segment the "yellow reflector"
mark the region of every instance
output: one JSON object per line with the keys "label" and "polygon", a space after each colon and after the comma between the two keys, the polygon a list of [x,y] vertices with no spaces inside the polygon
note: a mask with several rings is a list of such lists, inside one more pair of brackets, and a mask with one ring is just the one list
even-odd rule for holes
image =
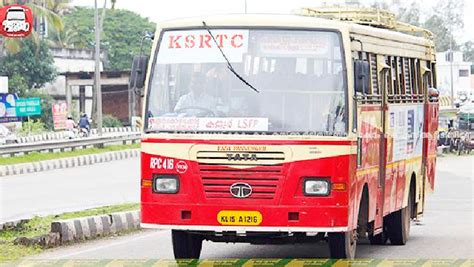
{"label": "yellow reflector", "polygon": [[339,191],[345,191],[346,189],[346,184],[344,183],[333,183],[332,186],[332,190]]}
{"label": "yellow reflector", "polygon": [[142,187],[152,187],[152,180],[142,180]]}

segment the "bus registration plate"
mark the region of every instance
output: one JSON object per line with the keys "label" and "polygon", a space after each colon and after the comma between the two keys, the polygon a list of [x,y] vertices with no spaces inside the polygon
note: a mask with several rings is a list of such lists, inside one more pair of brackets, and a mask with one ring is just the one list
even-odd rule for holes
{"label": "bus registration plate", "polygon": [[256,211],[235,211],[223,210],[218,213],[217,218],[218,222],[222,225],[236,225],[251,226],[260,225],[262,221],[262,215],[260,212]]}

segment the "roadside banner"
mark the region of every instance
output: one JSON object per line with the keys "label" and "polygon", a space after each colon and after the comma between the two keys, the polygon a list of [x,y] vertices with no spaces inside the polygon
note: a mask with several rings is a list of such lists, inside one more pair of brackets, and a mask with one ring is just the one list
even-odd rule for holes
{"label": "roadside banner", "polygon": [[18,98],[16,101],[16,115],[19,117],[26,117],[38,115],[41,115],[41,99],[36,97],[32,98]]}
{"label": "roadside banner", "polygon": [[52,112],[54,127],[55,130],[61,130],[66,129],[67,111],[67,106],[66,102],[59,102],[52,105]]}
{"label": "roadside banner", "polygon": [[14,94],[1,94],[0,92],[0,123],[15,122],[20,121],[20,119],[17,115],[16,110],[16,104],[18,97]]}

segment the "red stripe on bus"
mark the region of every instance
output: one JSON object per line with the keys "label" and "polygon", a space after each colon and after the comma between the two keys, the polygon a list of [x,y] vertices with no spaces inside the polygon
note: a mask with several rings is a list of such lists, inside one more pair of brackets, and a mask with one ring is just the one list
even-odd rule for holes
{"label": "red stripe on bus", "polygon": [[383,108],[380,106],[361,106],[361,111],[379,111]]}
{"label": "red stripe on bus", "polygon": [[287,145],[291,144],[300,145],[356,145],[357,141],[341,140],[286,140],[218,140],[186,139],[178,139],[146,138],[146,137],[142,139],[142,143],[189,143],[212,144],[252,144],[275,145]]}

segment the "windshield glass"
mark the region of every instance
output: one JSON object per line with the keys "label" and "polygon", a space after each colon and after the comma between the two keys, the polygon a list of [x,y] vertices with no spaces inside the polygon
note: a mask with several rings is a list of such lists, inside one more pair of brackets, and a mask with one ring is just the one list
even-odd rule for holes
{"label": "windshield glass", "polygon": [[[346,130],[346,86],[343,63],[342,46],[339,33],[326,31],[218,29],[212,29],[212,33],[216,39],[217,45],[206,30],[195,30],[165,31],[162,36],[150,82],[147,110],[147,130],[156,131],[283,132],[314,132],[327,135],[345,134]],[[221,47],[226,56],[239,75],[261,92],[254,91],[227,69],[227,63],[216,45]]]}

